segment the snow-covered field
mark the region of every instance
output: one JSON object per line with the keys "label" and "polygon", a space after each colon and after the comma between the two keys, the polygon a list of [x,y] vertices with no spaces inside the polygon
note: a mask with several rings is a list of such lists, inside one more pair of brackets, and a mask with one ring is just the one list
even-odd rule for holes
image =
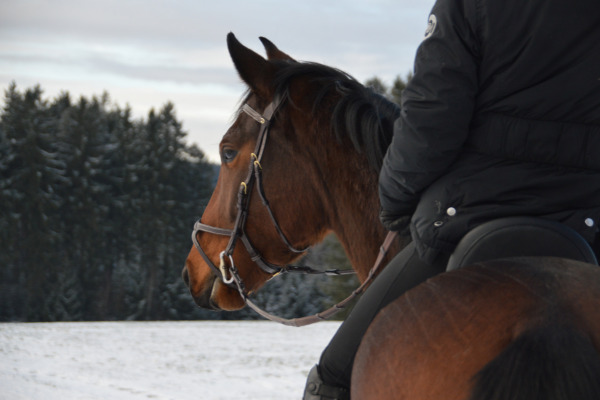
{"label": "snow-covered field", "polygon": [[327,322],[300,328],[288,327],[265,321],[198,321],[194,322],[107,322],[85,323],[0,323],[0,399],[54,400],[59,399],[185,399],[206,400],[229,399],[301,399],[307,372],[318,360],[320,353],[339,326],[339,322]]}

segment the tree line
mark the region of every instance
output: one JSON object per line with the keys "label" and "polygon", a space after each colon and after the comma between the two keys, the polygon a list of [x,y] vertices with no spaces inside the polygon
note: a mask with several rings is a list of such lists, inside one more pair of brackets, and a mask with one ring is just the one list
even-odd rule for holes
{"label": "tree line", "polygon": [[193,218],[200,215],[212,189],[216,170],[197,147],[186,145],[181,124],[176,118],[173,104],[168,103],[158,111],[151,110],[145,120],[134,120],[129,109],[112,105],[106,93],[100,97],[73,99],[66,91],[51,101],[44,100],[39,86],[20,92],[14,82],[6,92],[0,123],[0,266],[0,319],[5,320],[158,319],[181,316],[176,309],[179,296],[183,292],[179,276]]}
{"label": "tree line", "polygon": [[[135,119],[129,107],[122,108],[112,103],[108,94],[74,99],[65,91],[52,100],[44,99],[40,86],[19,90],[13,82],[5,92],[4,105],[0,115],[0,321],[150,320],[179,319],[252,319],[258,317],[250,310],[228,313],[218,313],[197,309],[181,279],[181,271],[191,244],[190,236],[194,221],[200,217],[216,182],[219,167],[208,162],[202,150],[185,142],[186,133],[177,117],[174,104],[168,103],[158,110],[151,109],[145,118]],[[356,279],[336,279],[290,274],[270,282],[265,290],[259,291],[254,301],[268,310],[287,318],[311,314],[344,297],[356,283]],[[310,253],[303,262],[350,268],[336,238],[330,238]],[[366,83],[393,98],[389,89],[377,77]]]}

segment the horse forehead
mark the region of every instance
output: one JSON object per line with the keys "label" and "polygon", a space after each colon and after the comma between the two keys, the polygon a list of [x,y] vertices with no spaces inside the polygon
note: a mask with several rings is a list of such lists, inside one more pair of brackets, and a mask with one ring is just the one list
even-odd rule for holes
{"label": "horse forehead", "polygon": [[221,145],[229,143],[241,146],[248,142],[256,142],[258,131],[257,123],[249,117],[247,118],[243,116],[241,111],[238,116],[222,138]]}
{"label": "horse forehead", "polygon": [[[221,140],[221,144],[231,144],[240,147],[248,143],[255,144],[259,134],[260,129],[262,125],[255,117],[249,115],[240,108],[233,123]],[[268,105],[263,105],[262,102],[255,100],[249,100],[243,103],[248,104],[259,116],[263,114],[264,109]],[[276,137],[282,129],[281,123],[273,124],[269,127],[269,142],[278,140]],[[283,120],[287,120],[286,109],[279,109],[276,114],[272,118]]]}

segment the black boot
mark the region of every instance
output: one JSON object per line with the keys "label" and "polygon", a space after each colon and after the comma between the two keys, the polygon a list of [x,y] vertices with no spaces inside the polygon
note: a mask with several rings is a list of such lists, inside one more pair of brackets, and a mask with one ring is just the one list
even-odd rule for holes
{"label": "black boot", "polygon": [[318,369],[318,365],[315,365],[310,371],[308,375],[304,393],[303,400],[350,400],[350,395],[348,389],[325,384],[321,378]]}

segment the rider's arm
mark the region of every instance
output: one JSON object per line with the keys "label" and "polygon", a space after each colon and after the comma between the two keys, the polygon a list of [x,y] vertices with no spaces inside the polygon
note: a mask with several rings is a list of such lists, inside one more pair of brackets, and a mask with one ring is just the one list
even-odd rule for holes
{"label": "rider's arm", "polygon": [[395,124],[393,139],[385,157],[380,175],[380,196],[383,213],[396,218],[412,214],[422,191],[443,173],[457,157],[467,137],[477,90],[478,45],[475,0],[438,0],[433,8],[426,36],[416,53],[414,76],[403,93],[401,115]]}

